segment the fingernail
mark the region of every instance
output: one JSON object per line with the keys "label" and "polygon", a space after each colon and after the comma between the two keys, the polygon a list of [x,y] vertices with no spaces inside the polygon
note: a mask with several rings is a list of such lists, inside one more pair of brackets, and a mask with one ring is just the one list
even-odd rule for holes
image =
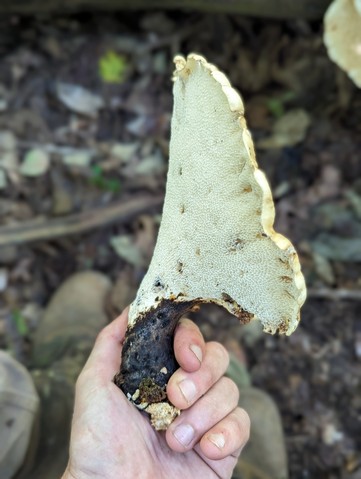
{"label": "fingernail", "polygon": [[221,449],[224,447],[225,443],[225,439],[223,434],[212,434],[208,436],[208,438],[217,448]]}
{"label": "fingernail", "polygon": [[190,347],[191,351],[192,351],[199,361],[201,364],[202,360],[202,351],[200,347],[196,345],[190,345]]}
{"label": "fingernail", "polygon": [[193,439],[195,434],[192,426],[188,424],[179,424],[181,425],[177,426],[173,433],[173,434],[180,444],[181,444],[186,447],[189,446]]}
{"label": "fingernail", "polygon": [[196,396],[197,391],[195,385],[192,380],[187,379],[183,379],[178,385],[182,394],[188,403],[191,403]]}

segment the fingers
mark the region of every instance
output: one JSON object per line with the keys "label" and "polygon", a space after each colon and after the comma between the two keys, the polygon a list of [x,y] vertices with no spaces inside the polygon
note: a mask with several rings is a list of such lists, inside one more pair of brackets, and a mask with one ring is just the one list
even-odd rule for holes
{"label": "fingers", "polygon": [[[168,383],[167,390],[168,397],[173,404],[182,410],[181,415],[171,424],[166,433],[166,439],[170,448],[178,452],[185,452],[195,447],[200,455],[209,463],[216,462],[221,459],[228,458],[230,462],[229,466],[231,470],[242,448],[249,438],[250,422],[246,411],[237,407],[239,396],[238,388],[230,379],[223,376],[227,368],[229,361],[228,353],[221,344],[214,342],[205,344],[198,328],[187,319],[181,325],[175,339],[175,348],[178,362],[183,366],[175,372]],[[197,344],[202,352],[202,362],[197,365],[188,347],[192,344]],[[184,360],[181,364],[180,356]]]}
{"label": "fingers", "polygon": [[172,449],[179,452],[183,452],[192,448],[201,439],[203,435],[230,414],[237,407],[239,395],[236,385],[228,378],[222,377],[213,387],[190,408],[184,411],[180,415],[169,428],[167,432],[167,439],[168,443]]}
{"label": "fingers", "polygon": [[232,455],[236,457],[240,454],[241,450],[248,441],[250,432],[250,420],[248,415],[245,410],[238,407],[237,408],[211,428],[202,436],[200,443],[200,448],[203,454],[208,458],[214,460],[222,459],[228,455]]}
{"label": "fingers", "polygon": [[94,375],[94,379],[97,377],[102,380],[109,381],[113,379],[114,374],[118,372],[120,363],[122,344],[127,326],[128,316],[128,307],[120,315],[100,332],[97,338],[92,351],[87,361],[81,374],[89,374]]}
{"label": "fingers", "polygon": [[242,409],[238,407],[236,409],[203,435],[199,443],[195,445],[194,449],[210,467],[220,478],[230,477],[238,460],[239,455],[249,439],[250,429],[250,420],[248,414]]}
{"label": "fingers", "polygon": [[176,371],[169,380],[167,387],[167,395],[172,404],[181,409],[187,409],[209,390],[224,374],[228,366],[229,360],[228,353],[222,345],[216,342],[208,342],[204,348],[205,354],[199,369],[193,372],[186,371],[181,368]]}
{"label": "fingers", "polygon": [[188,372],[193,372],[199,369],[205,352],[205,342],[199,328],[190,320],[184,318],[179,322],[175,332],[174,341],[174,349],[176,360],[182,369]]}

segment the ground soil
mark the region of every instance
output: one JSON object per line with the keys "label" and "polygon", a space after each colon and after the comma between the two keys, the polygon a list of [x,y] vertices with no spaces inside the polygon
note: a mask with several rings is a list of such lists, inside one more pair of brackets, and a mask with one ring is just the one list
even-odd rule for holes
{"label": "ground soil", "polygon": [[[361,283],[361,92],[329,59],[322,40],[322,22],[260,20],[238,16],[174,12],[145,12],[28,18],[14,16],[0,19],[0,130],[12,135],[0,137],[0,167],[6,174],[6,183],[0,189],[0,226],[18,225],[17,236],[0,247],[0,347],[9,350],[27,366],[34,336],[41,312],[62,281],[77,270],[94,269],[105,273],[115,286],[106,308],[111,319],[134,297],[137,285],[144,274],[154,246],[161,208],[147,208],[146,203],[138,215],[102,224],[79,235],[68,232],[57,238],[49,222],[56,219],[62,223],[71,214],[102,209],[115,202],[164,194],[169,138],[169,125],[172,103],[171,93],[172,55],[196,51],[225,71],[244,98],[248,123],[255,141],[258,160],[270,180],[276,202],[278,230],[290,238],[298,250],[309,291],[299,328],[290,338],[273,337],[255,332],[245,335],[235,319],[215,307],[202,308],[199,321],[206,336],[226,343],[231,337],[245,346],[253,384],[269,392],[276,399],[282,413],[292,479],[361,478],[361,323],[360,319]],[[125,72],[118,82],[108,83],[98,64],[109,51],[121,56]],[[30,150],[45,149],[49,164],[30,177],[20,168]],[[41,224],[47,231],[44,237],[29,242],[21,226],[28,220],[32,232]],[[114,247],[111,239],[126,235],[136,247],[130,254]],[[276,144],[274,125],[289,113],[282,146]],[[93,93],[96,98],[83,97],[75,94],[78,85]],[[83,153],[82,166],[73,159],[63,159],[70,153]],[[121,149],[125,142],[135,144],[132,156]],[[303,127],[297,119],[300,110],[307,121]],[[68,84],[62,95],[58,86]],[[7,230],[0,229],[2,239]]]}

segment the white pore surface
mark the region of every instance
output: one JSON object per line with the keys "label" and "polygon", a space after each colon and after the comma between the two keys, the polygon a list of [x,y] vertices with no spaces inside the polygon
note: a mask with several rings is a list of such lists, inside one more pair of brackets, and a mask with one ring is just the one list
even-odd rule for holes
{"label": "white pore surface", "polygon": [[163,215],[155,251],[148,271],[143,280],[129,314],[131,326],[139,315],[165,298],[180,301],[198,300],[220,304],[239,317],[241,309],[257,317],[267,332],[280,332],[290,334],[298,324],[300,307],[305,300],[306,290],[297,255],[291,243],[273,230],[274,210],[270,189],[263,173],[258,169],[254,156],[252,141],[243,117],[243,104],[237,92],[229,86],[228,79],[198,55],[189,55],[187,60],[177,56],[174,89],[174,107],[171,128],[170,159]]}

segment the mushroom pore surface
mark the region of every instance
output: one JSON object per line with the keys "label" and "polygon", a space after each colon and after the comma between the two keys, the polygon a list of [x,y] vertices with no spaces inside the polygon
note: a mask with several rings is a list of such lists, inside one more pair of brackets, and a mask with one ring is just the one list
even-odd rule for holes
{"label": "mushroom pore surface", "polygon": [[[125,393],[141,406],[147,407],[148,401],[139,398],[140,383],[145,377],[157,383],[160,370],[167,371],[168,377],[172,374],[159,350],[159,337],[167,336],[170,345],[166,354],[172,353],[172,330],[162,328],[154,319],[159,311],[167,308],[175,323],[183,312],[200,303],[213,303],[223,306],[243,322],[247,322],[256,317],[261,321],[266,332],[292,334],[299,321],[299,312],[306,296],[306,289],[297,254],[289,240],[274,231],[273,226],[275,212],[270,188],[264,174],[258,169],[252,139],[245,122],[243,102],[224,74],[200,56],[191,53],[186,59],[179,56],[175,58],[174,89],[174,105],[171,127],[170,158],[162,220],[152,261],[130,308],[128,330],[124,348],[122,368],[118,381]],[[153,351],[152,372],[140,361],[128,359],[139,348]],[[158,334],[158,341],[154,341],[151,324],[152,319]],[[127,381],[127,375],[133,374],[138,369],[135,381]]]}

